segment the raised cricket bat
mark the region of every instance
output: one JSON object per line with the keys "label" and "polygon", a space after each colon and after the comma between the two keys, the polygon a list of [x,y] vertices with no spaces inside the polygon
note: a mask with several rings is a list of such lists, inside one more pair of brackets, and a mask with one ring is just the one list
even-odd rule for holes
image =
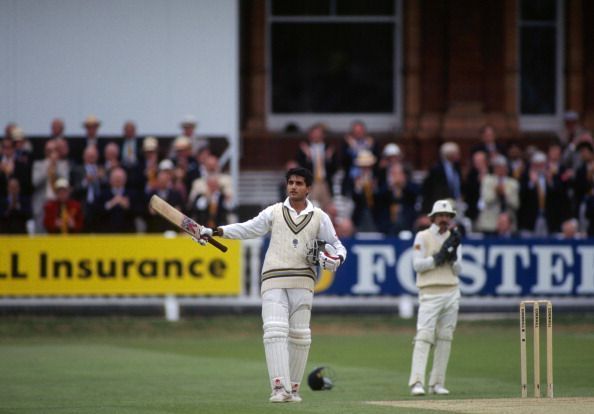
{"label": "raised cricket bat", "polygon": [[[200,230],[202,226],[172,206],[157,195],[153,195],[150,200],[149,205],[153,209],[160,215],[176,226],[178,227],[188,234],[200,240]],[[215,247],[223,252],[227,252],[228,248],[213,238],[209,238],[207,241]]]}

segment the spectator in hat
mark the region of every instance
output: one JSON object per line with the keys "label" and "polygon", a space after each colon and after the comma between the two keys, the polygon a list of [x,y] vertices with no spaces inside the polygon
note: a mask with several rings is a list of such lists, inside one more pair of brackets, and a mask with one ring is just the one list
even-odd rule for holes
{"label": "spectator in hat", "polygon": [[380,187],[385,186],[389,175],[391,166],[397,164],[402,165],[406,174],[408,179],[410,180],[412,176],[412,169],[410,165],[404,161],[404,154],[400,147],[395,143],[387,143],[383,149],[381,155],[378,165],[378,170],[377,174],[378,180],[378,184]]}
{"label": "spectator in hat", "polygon": [[180,126],[182,131],[181,136],[185,137],[189,140],[191,148],[191,153],[194,154],[198,152],[202,148],[208,146],[208,141],[204,138],[198,137],[196,134],[197,121],[195,116],[191,115],[187,115],[181,120]]}
{"label": "spectator in hat", "polygon": [[171,159],[175,165],[176,169],[176,175],[175,179],[181,181],[185,187],[184,194],[187,194],[191,184],[191,179],[198,176],[199,167],[196,160],[192,155],[192,145],[190,140],[184,136],[178,136],[173,143],[173,156]]}
{"label": "spectator in hat", "polygon": [[94,115],[87,116],[82,125],[85,133],[83,138],[69,138],[69,144],[73,159],[78,163],[82,163],[82,156],[85,148],[89,146],[94,146],[97,148],[100,158],[100,163],[102,160],[104,143],[99,138],[99,130],[101,123],[99,119]]}
{"label": "spectator in hat", "polygon": [[358,231],[366,232],[370,232],[376,231],[376,225],[374,216],[375,200],[378,189],[377,179],[375,175],[375,168],[377,159],[371,151],[367,150],[360,150],[354,161],[354,168],[352,169],[353,187],[351,191],[354,207],[352,216],[352,220]]}
{"label": "spectator in hat", "polygon": [[358,168],[355,161],[361,151],[366,151],[371,153],[377,160],[380,156],[378,146],[374,138],[368,133],[365,122],[358,120],[352,122],[349,132],[345,136],[341,151],[342,164],[345,175],[342,185],[342,193],[346,196],[351,196],[354,187],[353,182],[358,172]]}
{"label": "spectator in hat", "polygon": [[64,178],[59,178],[55,183],[56,199],[47,201],[44,207],[44,224],[45,228],[48,233],[58,233],[63,234],[78,233],[82,231],[83,225],[83,211],[80,203],[70,197],[71,191],[68,180]]}
{"label": "spectator in hat", "polygon": [[15,153],[15,158],[18,162],[22,163],[27,166],[27,171],[28,177],[30,177],[31,169],[33,158],[32,151],[33,153],[33,147],[30,141],[26,137],[24,131],[18,126],[14,128],[12,133]]}
{"label": "spectator in hat", "polygon": [[309,130],[307,136],[307,141],[301,142],[297,151],[296,160],[299,165],[312,171],[314,178],[314,182],[309,196],[310,200],[317,202],[322,208],[331,201],[333,193],[332,190],[332,180],[337,168],[337,152],[333,145],[329,145],[326,141],[326,130],[324,125],[319,123],[313,125]]}
{"label": "spectator in hat", "polygon": [[19,181],[16,178],[12,177],[8,179],[6,191],[6,195],[0,197],[0,233],[5,234],[27,234],[27,221],[31,219],[32,215],[30,196],[22,194]]}
{"label": "spectator in hat", "polygon": [[156,189],[157,178],[159,162],[159,151],[158,153],[159,146],[157,138],[153,136],[146,136],[143,141],[142,148],[143,156],[139,165],[139,169],[141,173],[142,178],[140,187],[144,193]]}

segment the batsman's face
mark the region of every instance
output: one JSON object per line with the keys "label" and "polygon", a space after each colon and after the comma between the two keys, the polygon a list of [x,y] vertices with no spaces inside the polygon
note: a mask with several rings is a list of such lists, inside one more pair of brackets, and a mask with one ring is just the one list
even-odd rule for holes
{"label": "batsman's face", "polygon": [[434,222],[439,228],[439,232],[442,233],[446,232],[449,228],[451,223],[452,217],[450,214],[444,213],[438,213],[434,215]]}
{"label": "batsman's face", "polygon": [[291,175],[287,182],[287,192],[288,196],[291,201],[304,201],[306,198],[309,191],[309,187],[307,186],[304,178],[299,176]]}

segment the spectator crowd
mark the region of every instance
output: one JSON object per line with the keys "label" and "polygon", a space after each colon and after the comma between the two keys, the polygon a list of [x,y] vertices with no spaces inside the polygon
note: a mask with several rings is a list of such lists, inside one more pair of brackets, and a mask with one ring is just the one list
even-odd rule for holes
{"label": "spectator crowd", "polygon": [[[449,198],[456,204],[458,226],[466,233],[488,237],[594,237],[594,141],[590,132],[581,127],[576,113],[568,111],[565,115],[565,126],[558,139],[544,150],[514,142],[500,142],[493,127],[487,124],[479,130],[480,143],[471,149],[468,165],[462,165],[460,146],[454,141],[444,142],[439,149],[439,161],[427,171],[415,171],[395,141],[380,146],[361,121],[354,121],[340,144],[330,144],[324,124],[314,124],[288,164],[311,168],[315,179],[309,198],[331,215],[340,238],[363,232],[375,232],[390,236],[409,235],[429,225],[427,214],[435,200]],[[34,157],[31,143],[18,125],[10,123],[5,128],[0,159],[0,234],[161,232],[174,229],[148,208],[148,198],[157,194],[202,224],[212,227],[231,222],[237,204],[230,175],[224,172],[216,155],[211,152],[208,141],[196,134],[197,119],[187,115],[180,124],[180,134],[166,148],[157,137],[138,137],[135,122],[129,121],[122,126],[122,137],[112,140],[100,136],[101,120],[91,115],[84,120],[85,138],[65,137],[65,124],[60,118],[52,121],[42,157]]]}

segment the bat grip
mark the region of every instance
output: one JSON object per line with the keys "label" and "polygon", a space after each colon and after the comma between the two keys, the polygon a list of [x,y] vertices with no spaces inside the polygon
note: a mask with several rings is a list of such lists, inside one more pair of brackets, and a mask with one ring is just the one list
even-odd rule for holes
{"label": "bat grip", "polygon": [[208,243],[212,244],[213,246],[223,252],[225,252],[228,250],[227,246],[224,245],[215,239],[213,238],[208,238]]}

